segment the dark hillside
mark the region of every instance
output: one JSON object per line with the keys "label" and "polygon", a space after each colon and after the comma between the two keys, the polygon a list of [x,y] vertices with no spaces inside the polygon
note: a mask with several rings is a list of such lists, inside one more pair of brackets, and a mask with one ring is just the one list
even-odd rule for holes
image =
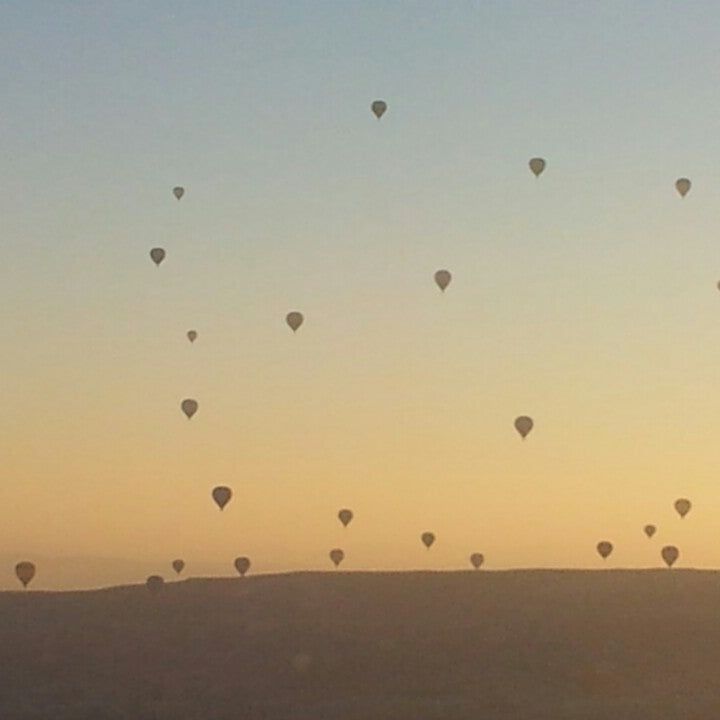
{"label": "dark hillside", "polygon": [[3,720],[91,720],[116,719],[231,720],[263,718],[270,720],[471,720],[600,719],[707,720],[720,714],[720,573],[687,571],[521,571],[437,573],[310,573],[223,580],[190,580],[168,585],[154,596],[143,585],[88,592],[0,594],[0,713]]}

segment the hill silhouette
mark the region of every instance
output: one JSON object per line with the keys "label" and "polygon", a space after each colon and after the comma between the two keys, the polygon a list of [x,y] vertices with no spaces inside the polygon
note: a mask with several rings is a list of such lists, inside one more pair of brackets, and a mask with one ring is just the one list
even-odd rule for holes
{"label": "hill silhouette", "polygon": [[546,719],[622,720],[647,716],[655,720],[715,718],[720,704],[717,675],[720,664],[720,573],[709,571],[531,571],[386,573],[303,573],[230,579],[194,579],[168,584],[156,595],[139,585],[84,592],[1,592],[0,596],[0,716],[6,720],[166,720],[341,720],[537,720]]}

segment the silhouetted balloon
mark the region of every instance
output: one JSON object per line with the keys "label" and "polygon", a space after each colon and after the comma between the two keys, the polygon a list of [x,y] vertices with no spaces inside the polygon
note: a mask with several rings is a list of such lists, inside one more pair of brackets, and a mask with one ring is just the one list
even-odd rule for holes
{"label": "silhouetted balloon", "polygon": [[677,547],[673,546],[666,546],[662,548],[661,553],[662,558],[668,567],[672,567],[679,557],[679,551]]}
{"label": "silhouetted balloon", "polygon": [[174,570],[178,575],[181,574],[185,566],[185,562],[181,559],[177,559],[172,562],[172,566]]}
{"label": "silhouetted balloon", "polygon": [[187,336],[190,342],[193,343],[197,339],[198,333],[194,330],[190,330],[187,332]]}
{"label": "silhouetted balloon", "polygon": [[529,162],[529,166],[534,175],[537,177],[544,171],[546,165],[546,161],[542,158],[532,158]]}
{"label": "silhouetted balloon", "polygon": [[217,486],[212,491],[212,496],[215,502],[219,507],[221,512],[231,499],[232,497],[232,491],[230,488],[223,486]]}
{"label": "silhouetted balloon", "polygon": [[515,419],[514,425],[517,431],[524,440],[533,428],[534,423],[531,417],[525,416],[521,416]]}
{"label": "silhouetted balloon", "polygon": [[150,256],[154,263],[158,266],[164,259],[166,255],[164,248],[153,248],[150,252]]}
{"label": "silhouetted balloon", "polygon": [[387,109],[387,104],[381,100],[377,100],[372,103],[371,108],[372,112],[374,113],[378,120],[380,119]]}
{"label": "silhouetted balloon", "polygon": [[26,561],[21,561],[15,567],[15,572],[17,577],[25,588],[27,587],[34,577],[36,572],[36,567],[32,562]]}
{"label": "silhouetted balloon", "polygon": [[248,557],[239,557],[234,560],[234,565],[238,573],[239,573],[243,578],[250,568],[251,562]]}
{"label": "silhouetted balloon", "polygon": [[644,527],[644,531],[648,538],[652,538],[656,532],[657,528],[653,525],[647,525]]}
{"label": "silhouetted balloon", "polygon": [[198,404],[196,400],[187,398],[183,400],[181,404],[181,409],[188,419],[191,419],[193,415],[197,412],[198,408]]}
{"label": "silhouetted balloon", "polygon": [[424,532],[421,536],[421,540],[424,545],[429,549],[435,541],[436,537],[432,532]]}
{"label": "silhouetted balloon", "polygon": [[329,556],[335,567],[338,567],[343,560],[345,556],[343,550],[337,548],[330,551]]}
{"label": "silhouetted balloon", "polygon": [[686,178],[681,178],[676,181],[675,186],[679,194],[683,197],[688,193],[691,187],[691,181]]}
{"label": "silhouetted balloon", "polygon": [[163,588],[164,584],[164,580],[161,576],[157,575],[152,575],[147,578],[146,583],[147,588],[153,593],[159,592]]}
{"label": "silhouetted balloon", "polygon": [[470,561],[472,565],[475,569],[479,569],[484,562],[484,555],[481,553],[474,553],[470,555]]}
{"label": "silhouetted balloon", "polygon": [[173,188],[173,193],[175,197],[179,200],[181,199],[185,192],[184,188],[179,186],[176,186],[178,187]]}
{"label": "silhouetted balloon", "polygon": [[287,314],[286,321],[289,326],[295,333],[304,322],[304,317],[302,313],[294,311]]}
{"label": "silhouetted balloon", "polygon": [[341,509],[338,513],[338,517],[343,526],[347,527],[350,522],[352,521],[353,517],[353,512],[348,509]]}
{"label": "silhouetted balloon", "polygon": [[597,551],[602,558],[605,559],[611,554],[613,550],[613,544],[607,541],[602,541],[597,544]]}
{"label": "silhouetted balloon", "polygon": [[446,270],[438,270],[434,275],[435,282],[441,290],[443,293],[452,280],[452,276],[450,272]]}
{"label": "silhouetted balloon", "polygon": [[689,513],[692,506],[691,502],[688,499],[682,498],[675,501],[674,506],[675,509],[682,519]]}

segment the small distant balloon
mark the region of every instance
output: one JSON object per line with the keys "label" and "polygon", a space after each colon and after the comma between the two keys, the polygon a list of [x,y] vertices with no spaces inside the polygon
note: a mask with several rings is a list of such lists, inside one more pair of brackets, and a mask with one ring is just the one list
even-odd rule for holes
{"label": "small distant balloon", "polygon": [[288,313],[286,317],[286,322],[293,332],[296,332],[303,323],[304,322],[304,318],[303,314],[297,311],[293,311]]}
{"label": "small distant balloon", "polygon": [[173,570],[179,575],[180,575],[185,567],[185,562],[181,559],[177,559],[172,562],[172,564]]}
{"label": "small distant balloon", "polygon": [[181,409],[188,419],[191,419],[198,409],[198,404],[196,400],[188,398],[189,399],[184,399],[181,403]]}
{"label": "small distant balloon", "polygon": [[688,193],[691,188],[691,181],[687,178],[680,178],[676,181],[675,186],[677,191],[683,198]]}
{"label": "small distant balloon", "polygon": [[158,266],[160,265],[165,258],[166,254],[164,248],[153,248],[150,252],[150,256],[153,262]]}
{"label": "small distant balloon", "polygon": [[657,530],[656,526],[654,525],[646,525],[644,528],[644,532],[648,538],[652,538],[653,537]]}
{"label": "small distant balloon", "polygon": [[675,501],[674,506],[677,513],[683,518],[688,514],[691,509],[692,505],[690,501],[686,498],[682,498]]}
{"label": "small distant balloon", "polygon": [[21,561],[15,567],[15,572],[17,577],[25,589],[33,579],[36,572],[36,567],[32,562],[26,561]]}
{"label": "small distant balloon", "polygon": [[673,546],[666,546],[662,548],[661,553],[662,558],[670,569],[677,560],[678,560],[679,556],[679,551],[677,547]]}
{"label": "small distant balloon", "polygon": [[434,274],[434,278],[436,283],[442,292],[448,287],[452,279],[451,273],[447,270],[439,270]]}
{"label": "small distant balloon", "polygon": [[607,541],[602,541],[597,544],[596,548],[599,555],[604,559],[610,556],[613,550],[613,544]]}
{"label": "small distant balloon", "polygon": [[372,103],[371,108],[372,112],[374,113],[378,120],[380,119],[387,109],[387,103],[381,100],[377,100]]}
{"label": "small distant balloon", "polygon": [[436,538],[433,532],[424,532],[421,536],[421,540],[424,545],[429,549],[434,543]]}
{"label": "small distant balloon", "polygon": [[335,567],[338,567],[345,557],[344,553],[342,549],[337,548],[330,551],[329,556]]}
{"label": "small distant balloon", "polygon": [[157,575],[152,575],[147,578],[146,583],[147,588],[153,593],[157,593],[163,588],[164,584],[164,580],[161,576]]}
{"label": "small distant balloon", "polygon": [[542,158],[532,158],[529,162],[529,166],[534,175],[537,177],[543,172],[546,166],[546,161]]}
{"label": "small distant balloon", "polygon": [[219,486],[212,489],[212,497],[215,502],[222,511],[232,498],[232,491],[229,487]]}
{"label": "small distant balloon", "polygon": [[234,564],[235,568],[242,578],[243,578],[250,568],[251,562],[248,557],[239,557],[235,559]]}
{"label": "small distant balloon", "polygon": [[197,331],[193,330],[189,330],[187,333],[187,337],[192,344],[197,339],[198,335]]}
{"label": "small distant balloon", "polygon": [[521,416],[515,419],[514,425],[517,431],[524,440],[533,428],[534,423],[531,417],[525,416]]}
{"label": "small distant balloon", "polygon": [[178,186],[177,186],[173,188],[173,193],[177,200],[179,201],[183,196],[185,192],[185,188]]}
{"label": "small distant balloon", "polygon": [[343,526],[347,527],[350,522],[352,521],[353,517],[353,512],[348,509],[341,509],[338,513],[338,517]]}
{"label": "small distant balloon", "polygon": [[470,555],[470,561],[472,566],[477,570],[483,565],[484,561],[484,555],[481,553],[474,553]]}

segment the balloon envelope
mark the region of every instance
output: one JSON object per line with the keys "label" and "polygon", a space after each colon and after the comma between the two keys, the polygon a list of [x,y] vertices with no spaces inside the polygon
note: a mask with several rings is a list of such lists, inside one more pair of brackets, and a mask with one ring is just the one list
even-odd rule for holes
{"label": "balloon envelope", "polygon": [[181,559],[177,559],[172,562],[173,571],[174,570],[178,575],[181,574],[185,566],[185,562]]}
{"label": "balloon envelope", "polygon": [[525,416],[521,416],[515,419],[514,425],[517,431],[524,440],[533,428],[534,423],[531,417]]}
{"label": "balloon envelope", "polygon": [[187,336],[190,342],[192,343],[196,340],[198,335],[196,331],[194,330],[190,330],[187,332]]}
{"label": "balloon envelope", "polygon": [[164,248],[153,248],[150,252],[150,256],[154,263],[158,266],[164,259],[166,254]]}
{"label": "balloon envelope", "polygon": [[235,559],[234,564],[235,567],[240,576],[244,577],[250,568],[251,562],[248,557],[239,557]]}
{"label": "balloon envelope", "polygon": [[342,549],[337,548],[330,551],[329,556],[335,567],[338,567],[344,558],[344,553]]}
{"label": "balloon envelope", "polygon": [[613,550],[613,544],[607,541],[602,541],[597,544],[597,551],[602,558],[605,559],[611,554]]}
{"label": "balloon envelope", "polygon": [[439,288],[444,292],[452,280],[452,276],[450,272],[446,270],[438,270],[434,275],[435,281]]}
{"label": "balloon envelope", "polygon": [[421,536],[421,540],[424,545],[429,549],[435,541],[435,537],[434,533],[430,532],[424,532]]}
{"label": "balloon envelope", "polygon": [[303,314],[297,311],[293,311],[288,313],[286,317],[286,323],[295,333],[304,322],[304,318]]}
{"label": "balloon envelope", "polygon": [[351,510],[347,509],[341,509],[338,513],[338,517],[343,526],[347,527],[350,522],[351,522],[353,518],[353,514]]}
{"label": "balloon envelope", "polygon": [[674,506],[675,509],[682,519],[689,513],[692,506],[691,502],[687,498],[682,498],[675,501]]}
{"label": "balloon envelope", "polygon": [[181,408],[183,412],[189,420],[197,412],[198,408],[198,404],[196,400],[188,398],[183,400],[181,404]]}
{"label": "balloon envelope", "polygon": [[162,589],[164,585],[164,580],[161,576],[157,575],[152,575],[147,578],[146,583],[147,588],[152,592],[155,593]]}
{"label": "balloon envelope", "polygon": [[213,499],[220,509],[222,511],[231,499],[232,497],[232,493],[231,489],[225,486],[217,486],[212,491],[212,495]]}
{"label": "balloon envelope", "polygon": [[173,193],[175,197],[179,200],[181,199],[185,192],[184,188],[179,186],[176,186],[178,187],[173,188]]}
{"label": "balloon envelope", "polygon": [[379,120],[387,109],[387,104],[381,100],[377,100],[372,103],[371,108],[372,111]]}
{"label": "balloon envelope", "polygon": [[644,532],[647,536],[648,538],[652,538],[656,532],[657,528],[653,525],[646,525],[644,528]]}
{"label": "balloon envelope", "polygon": [[691,181],[686,178],[681,178],[676,181],[675,186],[678,193],[683,197],[688,193],[691,187]]}
{"label": "balloon envelope", "polygon": [[679,557],[679,551],[677,547],[673,546],[666,546],[662,548],[661,553],[662,558],[668,567],[672,567]]}
{"label": "balloon envelope", "polygon": [[31,562],[27,561],[23,561],[16,564],[15,571],[16,575],[24,587],[27,587],[34,577],[36,572],[35,565]]}
{"label": "balloon envelope", "polygon": [[472,565],[475,569],[479,569],[484,562],[484,555],[481,553],[473,553],[470,557],[470,561]]}
{"label": "balloon envelope", "polygon": [[546,165],[546,161],[542,158],[532,158],[529,162],[529,166],[531,170],[536,177],[540,175],[544,170]]}

